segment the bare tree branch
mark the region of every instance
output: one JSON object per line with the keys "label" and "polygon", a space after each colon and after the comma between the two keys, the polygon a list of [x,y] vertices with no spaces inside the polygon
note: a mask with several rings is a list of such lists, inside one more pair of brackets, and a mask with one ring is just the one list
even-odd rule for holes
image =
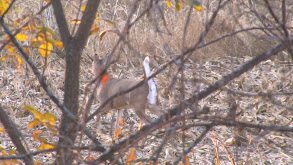
{"label": "bare tree branch", "polygon": [[94,18],[95,20],[95,15],[97,11],[100,1],[101,0],[88,0],[86,7],[86,8],[81,19],[81,24],[80,24],[78,29],[74,38],[77,42],[78,40],[79,45],[75,45],[78,46],[78,50],[82,50],[84,47],[87,41],[88,37],[90,33],[90,30],[93,24]]}
{"label": "bare tree branch", "polygon": [[67,53],[72,49],[72,45],[71,45],[69,40],[71,40],[71,34],[70,34],[68,26],[67,21],[64,14],[62,4],[60,0],[52,0],[51,2],[54,10],[56,22],[57,22],[58,27],[62,42],[63,42],[65,49],[66,53]]}
{"label": "bare tree branch", "polygon": [[206,127],[205,129],[193,143],[193,144],[190,145],[178,158],[174,161],[173,165],[175,165],[179,163],[181,159],[182,160],[188,153],[190,153],[195,146],[202,141],[202,140],[206,135],[212,127]]}
{"label": "bare tree branch", "polygon": [[56,151],[56,148],[53,149],[41,150],[40,150],[33,152],[31,152],[26,154],[16,155],[4,156],[2,157],[1,155],[0,160],[4,160],[19,159],[24,159],[29,156],[34,156],[40,154],[49,152],[53,152]]}
{"label": "bare tree branch", "polygon": [[23,143],[26,144],[25,140],[21,134],[21,133],[17,128],[13,121],[11,119],[2,108],[1,103],[0,106],[0,120],[4,126],[9,136],[16,147],[18,152],[21,154],[27,155],[23,157],[24,161],[27,165],[33,165],[34,163],[34,161],[32,155],[30,155],[30,150],[28,147],[28,145],[24,146]]}

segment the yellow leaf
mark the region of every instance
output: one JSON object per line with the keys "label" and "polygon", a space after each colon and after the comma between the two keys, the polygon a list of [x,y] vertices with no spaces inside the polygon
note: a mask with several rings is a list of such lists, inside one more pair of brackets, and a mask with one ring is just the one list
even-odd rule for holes
{"label": "yellow leaf", "polygon": [[169,8],[171,8],[171,4],[170,0],[169,0],[167,1],[166,2],[166,3]]}
{"label": "yellow leaf", "polygon": [[44,119],[50,123],[51,125],[55,125],[55,120],[56,122],[57,118],[55,115],[48,113],[44,113],[42,117]]}
{"label": "yellow leaf", "polygon": [[126,159],[127,164],[129,164],[135,160],[136,158],[135,149],[130,149],[130,152],[128,156],[127,157],[127,161]]}
{"label": "yellow leaf", "polygon": [[99,20],[98,17],[99,15],[97,12],[96,14],[95,19],[98,24]]}
{"label": "yellow leaf", "polygon": [[12,155],[16,153],[16,151],[14,150],[10,150],[8,151],[9,155]]}
{"label": "yellow leaf", "polygon": [[202,11],[202,7],[200,6],[194,6],[193,8],[198,11],[201,12]]}
{"label": "yellow leaf", "polygon": [[190,5],[196,10],[200,12],[202,11],[202,7],[200,2],[196,0],[190,0],[188,1],[189,5]]}
{"label": "yellow leaf", "polygon": [[21,58],[17,53],[13,53],[17,59],[17,60],[19,64],[23,64],[23,62]]}
{"label": "yellow leaf", "polygon": [[[57,39],[57,37],[52,29],[51,29],[47,27],[42,26],[38,26],[37,29],[38,29],[41,31],[37,34],[41,37],[44,38],[50,38],[50,33],[52,35],[54,39]],[[46,33],[46,37],[45,36]]]}
{"label": "yellow leaf", "polygon": [[40,147],[38,147],[38,150],[53,149],[56,147],[54,145],[47,143],[41,143]]}
{"label": "yellow leaf", "polygon": [[45,123],[45,124],[50,131],[55,134],[58,135],[58,132],[53,125],[48,124],[50,123]]}
{"label": "yellow leaf", "polygon": [[81,11],[84,12],[86,8],[86,5],[84,5],[81,7]]}
{"label": "yellow leaf", "polygon": [[75,24],[80,24],[81,22],[81,20],[77,19],[73,20],[70,20],[70,23]]}
{"label": "yellow leaf", "polygon": [[1,145],[0,147],[0,151],[3,151],[4,149]]}
{"label": "yellow leaf", "polygon": [[5,61],[6,60],[8,56],[4,56],[0,58],[0,61]]}
{"label": "yellow leaf", "polygon": [[176,11],[180,11],[181,10],[183,5],[181,4],[183,3],[178,2],[177,1],[175,5]]}
{"label": "yellow leaf", "polygon": [[137,129],[140,130],[141,130],[142,124],[143,124],[142,121],[140,121]]}
{"label": "yellow leaf", "polygon": [[16,50],[12,47],[10,47],[6,50],[10,53],[16,52],[14,51]]}
{"label": "yellow leaf", "polygon": [[34,20],[30,21],[28,26],[30,30],[35,31],[37,29],[36,24]]}
{"label": "yellow leaf", "polygon": [[19,74],[21,74],[22,73],[21,66],[20,67],[19,62],[16,61],[14,57],[13,59],[12,59],[16,66]]}
{"label": "yellow leaf", "polygon": [[5,0],[1,0],[0,3],[0,15],[2,15],[8,8],[10,4],[10,1]]}
{"label": "yellow leaf", "polygon": [[49,42],[48,42],[41,44],[39,47],[38,52],[40,53],[42,57],[46,57],[46,56],[50,55],[52,48],[52,44]]}
{"label": "yellow leaf", "polygon": [[12,164],[20,164],[20,162],[19,161],[14,159],[13,161],[12,159]]}
{"label": "yellow leaf", "polygon": [[33,127],[37,125],[41,125],[41,123],[39,119],[35,119],[29,123],[28,128],[28,129],[32,129]]}
{"label": "yellow leaf", "polygon": [[23,108],[24,109],[32,113],[34,113],[32,114],[36,117],[34,118],[41,119],[42,115],[42,113],[37,110],[33,107],[32,106],[24,105]]}
{"label": "yellow leaf", "polygon": [[108,20],[103,20],[106,21],[109,25],[114,27],[115,25],[112,21]]}
{"label": "yellow leaf", "polygon": [[33,38],[30,43],[30,46],[35,47],[40,43],[41,43],[42,39],[39,37],[37,38]]}
{"label": "yellow leaf", "polygon": [[15,38],[20,41],[24,41],[27,40],[28,36],[24,34],[20,34],[20,33],[16,35]]}

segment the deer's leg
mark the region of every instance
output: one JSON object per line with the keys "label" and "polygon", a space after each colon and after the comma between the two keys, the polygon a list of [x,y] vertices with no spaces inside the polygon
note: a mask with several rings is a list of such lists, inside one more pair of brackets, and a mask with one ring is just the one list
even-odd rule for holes
{"label": "deer's leg", "polygon": [[145,113],[145,109],[142,109],[134,108],[134,111],[137,116],[145,123],[150,123],[151,121],[151,120]]}
{"label": "deer's leg", "polygon": [[149,110],[154,114],[158,116],[161,116],[163,113],[158,105],[154,104],[149,104],[148,107]]}
{"label": "deer's leg", "polygon": [[120,109],[122,110],[118,110],[117,114],[116,127],[115,125],[117,131],[118,128],[119,129],[120,124],[120,120],[121,120],[123,115],[124,109]]}
{"label": "deer's leg", "polygon": [[100,130],[101,128],[101,115],[99,113],[96,115],[97,121],[98,119],[97,124],[97,129]]}

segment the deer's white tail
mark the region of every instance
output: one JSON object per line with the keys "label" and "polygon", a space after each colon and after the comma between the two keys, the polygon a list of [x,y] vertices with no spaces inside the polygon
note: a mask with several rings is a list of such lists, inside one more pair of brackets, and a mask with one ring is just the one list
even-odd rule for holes
{"label": "deer's white tail", "polygon": [[[148,99],[151,105],[152,104],[156,104],[156,100],[157,92],[155,81],[154,83],[153,79],[149,79],[148,81],[149,89]],[[150,77],[152,75],[149,64],[150,60],[148,56],[144,59],[144,62],[143,63],[146,76],[146,78]]]}

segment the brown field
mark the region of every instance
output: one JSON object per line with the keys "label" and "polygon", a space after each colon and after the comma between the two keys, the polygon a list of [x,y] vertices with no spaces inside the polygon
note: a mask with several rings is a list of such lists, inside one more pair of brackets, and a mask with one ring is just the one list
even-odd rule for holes
{"label": "brown field", "polygon": [[[181,154],[183,150],[188,148],[203,131],[204,127],[195,125],[207,122],[206,116],[229,120],[229,110],[232,106],[236,106],[237,114],[236,120],[250,123],[269,124],[281,126],[292,126],[293,114],[293,70],[292,59],[286,50],[270,59],[261,63],[232,81],[224,87],[186,109],[185,113],[209,109],[208,114],[204,114],[196,119],[177,122],[175,126],[180,128],[183,124],[191,127],[184,131],[179,129],[168,139],[159,156],[159,165],[175,161]],[[216,0],[202,2],[203,12],[192,10],[185,40],[183,38],[189,7],[186,3],[180,11],[168,8],[164,1],[159,2],[163,15],[157,11],[149,13],[133,25],[128,33],[127,42],[120,43],[114,53],[113,63],[108,70],[113,77],[122,78],[141,78],[143,74],[143,58],[149,56],[151,60],[151,67],[154,72],[198,41],[217,5]],[[172,64],[154,78],[157,84],[159,105],[164,112],[182,102],[182,83],[184,87],[184,98],[188,98],[199,92],[258,55],[278,45],[279,41],[259,30],[252,30],[227,37],[205,47],[192,52],[184,66],[184,84],[181,80],[182,71],[178,73],[179,65]],[[221,125],[213,127],[188,155],[191,164],[217,164],[217,160],[222,164],[232,164],[231,157],[236,164],[293,164],[293,132],[282,132],[252,128]],[[42,126],[28,130],[28,123],[34,119],[32,114],[24,110],[22,105],[30,105],[42,112],[49,112],[61,119],[61,112],[45,93],[34,75],[25,62],[19,70],[11,58],[0,62],[0,103],[23,134],[31,149],[39,147],[39,142],[31,139],[34,130],[43,130],[43,136],[53,143],[58,142],[58,137],[53,135],[46,127]],[[258,27],[262,25],[253,12],[249,11],[247,1],[234,1],[220,11],[204,41],[206,43],[239,29]],[[46,77],[46,81],[54,93],[62,102],[64,86],[65,61],[61,51],[55,48],[46,59],[40,56],[37,49],[29,46],[29,41],[25,41],[21,44],[28,47],[30,56],[40,71]],[[96,52],[101,59],[107,57],[112,51],[119,38],[116,34],[109,32],[100,40],[98,33],[91,35],[83,52],[80,75],[80,103],[85,98],[85,87],[93,78],[91,71],[91,58]],[[125,24],[134,1],[107,1],[101,3],[98,10],[100,31],[111,29],[122,30]],[[90,121],[87,126],[107,148],[113,144],[113,138],[114,131],[113,124],[116,120],[116,110],[112,110],[101,117],[102,128],[97,128],[97,117]],[[137,159],[144,160],[154,155],[165,135],[162,130],[172,128],[167,126],[152,133],[132,147],[136,150]],[[139,123],[139,119],[130,109],[124,112],[124,125],[121,133],[115,143],[127,138],[135,132]],[[41,1],[24,0],[17,3],[15,7],[19,9],[19,13],[12,12],[7,19],[16,20],[22,15],[36,13],[42,5]],[[37,24],[51,28],[59,36],[52,8],[48,7],[36,20]],[[66,17],[70,20],[77,18],[77,11],[80,7],[79,1],[64,1]],[[0,145],[7,151],[15,147],[7,135],[0,132]],[[41,154],[35,157],[37,161],[45,164],[54,162],[55,152],[47,154]],[[293,19],[292,15],[293,5],[288,2],[288,30],[293,35]],[[139,16],[146,7],[147,2],[141,2],[133,16],[133,20]],[[89,155],[88,151],[82,151],[80,158],[88,159]],[[99,104],[97,98],[92,106],[91,112],[98,108]],[[91,141],[83,137],[81,144],[90,145]],[[259,13],[270,18],[259,6]],[[35,32],[27,32],[30,38],[34,38]],[[0,57],[7,55],[8,51],[1,51]],[[69,24],[70,28],[73,32],[75,24]],[[111,20],[115,25],[111,25],[104,20]],[[122,153],[121,158],[126,159],[127,155]],[[155,120],[155,115],[148,113]],[[56,128],[61,123],[59,119]],[[97,152],[94,158],[101,154]],[[276,1],[276,6],[281,2]],[[6,36],[2,35],[1,40]]]}

